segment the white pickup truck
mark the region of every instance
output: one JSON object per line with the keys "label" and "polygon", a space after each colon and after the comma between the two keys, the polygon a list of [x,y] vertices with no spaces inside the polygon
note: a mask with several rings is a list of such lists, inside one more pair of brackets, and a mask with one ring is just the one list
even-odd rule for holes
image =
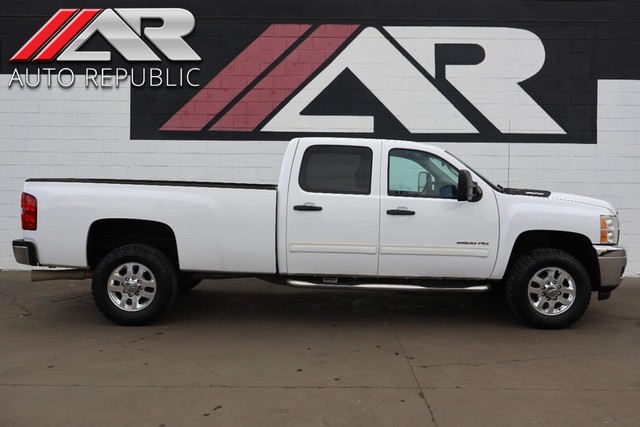
{"label": "white pickup truck", "polygon": [[491,183],[453,155],[435,146],[403,141],[326,138],[292,139],[285,154],[278,185],[83,179],[31,179],[26,182],[22,199],[23,239],[12,242],[16,261],[33,266],[73,267],[69,270],[32,271],[33,280],[92,278],[92,291],[96,304],[106,317],[122,325],[149,324],[169,308],[178,290],[188,290],[204,278],[254,276],[276,283],[306,288],[432,292],[481,292],[504,287],[509,305],[518,317],[537,328],[561,328],[573,324],[585,313],[593,291],[603,300],[620,284],[626,263],[626,251],[618,245],[619,229],[615,209],[608,202],[586,197],[542,191],[502,188]]}

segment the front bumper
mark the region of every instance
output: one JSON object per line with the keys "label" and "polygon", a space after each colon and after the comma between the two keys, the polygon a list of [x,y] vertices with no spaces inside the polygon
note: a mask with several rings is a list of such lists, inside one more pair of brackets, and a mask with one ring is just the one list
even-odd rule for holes
{"label": "front bumper", "polygon": [[624,248],[615,246],[594,245],[598,260],[600,273],[600,277],[599,300],[607,299],[613,290],[618,287],[622,280],[622,278],[627,262],[626,252]]}
{"label": "front bumper", "polygon": [[37,253],[37,249],[35,243],[29,241],[23,240],[15,240],[12,242],[14,257],[18,263],[28,265],[35,266],[39,265]]}

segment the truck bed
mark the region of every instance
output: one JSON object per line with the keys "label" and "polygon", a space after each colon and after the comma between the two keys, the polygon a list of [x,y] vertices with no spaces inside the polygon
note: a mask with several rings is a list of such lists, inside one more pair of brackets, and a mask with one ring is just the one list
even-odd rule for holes
{"label": "truck bed", "polygon": [[175,235],[181,271],[239,272],[250,273],[276,273],[275,241],[277,192],[275,185],[227,183],[100,179],[28,179],[25,185],[25,192],[36,195],[38,200],[39,218],[38,231],[26,232],[24,237],[38,242],[38,254],[41,265],[48,265],[83,268],[89,266],[86,254],[88,232],[96,221],[112,219],[127,219],[160,222],[171,228]]}

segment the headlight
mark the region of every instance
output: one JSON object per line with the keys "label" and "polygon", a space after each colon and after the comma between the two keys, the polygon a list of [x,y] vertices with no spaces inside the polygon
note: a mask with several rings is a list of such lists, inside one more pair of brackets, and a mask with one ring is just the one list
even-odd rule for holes
{"label": "headlight", "polygon": [[600,215],[600,243],[605,244],[617,244],[619,235],[619,226],[617,216],[613,215]]}

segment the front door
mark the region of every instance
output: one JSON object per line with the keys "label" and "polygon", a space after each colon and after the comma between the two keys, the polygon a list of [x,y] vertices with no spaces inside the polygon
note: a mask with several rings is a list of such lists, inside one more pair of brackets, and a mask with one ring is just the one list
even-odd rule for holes
{"label": "front door", "polygon": [[364,141],[358,142],[351,140],[346,145],[339,140],[303,139],[299,143],[294,160],[289,184],[287,206],[287,269],[290,274],[344,275],[375,276],[377,272],[380,195],[379,188],[381,142]]}
{"label": "front door", "polygon": [[472,176],[483,191],[483,197],[477,202],[456,201],[458,172],[463,166],[445,153],[434,154],[420,149],[419,145],[394,142],[384,142],[382,152],[382,171],[380,223],[380,253],[379,272],[380,276],[485,278],[489,277],[496,259],[498,240],[498,218],[497,203],[492,189],[476,175]]}

